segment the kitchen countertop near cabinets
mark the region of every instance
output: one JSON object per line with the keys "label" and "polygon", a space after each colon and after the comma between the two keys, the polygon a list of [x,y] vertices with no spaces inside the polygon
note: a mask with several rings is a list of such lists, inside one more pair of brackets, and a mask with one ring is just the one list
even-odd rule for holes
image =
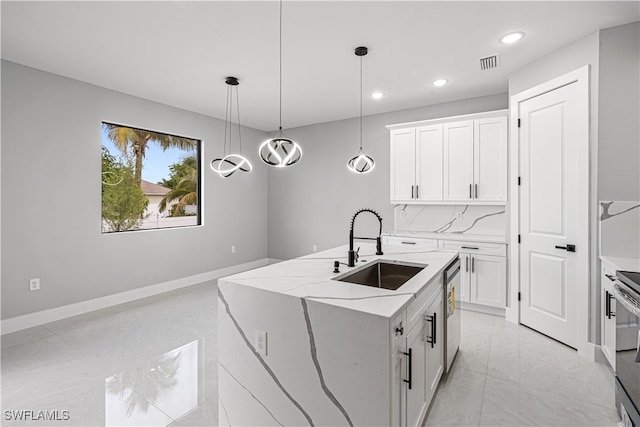
{"label": "kitchen countertop near cabinets", "polygon": [[383,233],[383,235],[394,237],[405,237],[429,239],[448,240],[452,240],[471,241],[485,243],[496,243],[507,244],[507,238],[504,236],[464,233],[437,233],[433,232],[417,231],[396,230],[391,232]]}
{"label": "kitchen countertop near cabinets", "polygon": [[620,257],[604,256],[600,256],[600,259],[605,262],[612,266],[616,271],[640,271],[640,258],[630,258]]}

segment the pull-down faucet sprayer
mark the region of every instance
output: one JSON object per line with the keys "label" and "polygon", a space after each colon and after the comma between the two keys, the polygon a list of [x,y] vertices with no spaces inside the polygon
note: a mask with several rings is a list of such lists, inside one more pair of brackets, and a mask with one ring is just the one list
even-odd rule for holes
{"label": "pull-down faucet sprayer", "polygon": [[[377,212],[373,210],[368,208],[364,208],[357,211],[353,216],[351,222],[351,226],[349,236],[348,267],[354,267],[358,256],[354,248],[354,239],[365,240],[376,240],[376,255],[383,255],[381,243],[382,223],[382,218]],[[354,226],[356,217],[363,212],[369,212],[375,215],[379,222],[379,234],[376,238],[366,237],[354,237]]]}

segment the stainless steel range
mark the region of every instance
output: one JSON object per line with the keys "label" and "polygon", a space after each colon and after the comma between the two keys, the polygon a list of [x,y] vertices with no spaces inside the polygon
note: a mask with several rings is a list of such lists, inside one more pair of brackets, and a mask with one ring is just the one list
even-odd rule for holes
{"label": "stainless steel range", "polygon": [[614,287],[616,291],[616,314],[617,319],[616,338],[616,405],[626,425],[640,427],[640,272],[617,271]]}

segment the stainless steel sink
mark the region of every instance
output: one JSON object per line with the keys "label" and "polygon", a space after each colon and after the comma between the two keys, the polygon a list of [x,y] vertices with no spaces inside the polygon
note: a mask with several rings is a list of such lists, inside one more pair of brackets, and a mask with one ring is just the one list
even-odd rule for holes
{"label": "stainless steel sink", "polygon": [[392,262],[381,261],[372,262],[373,263],[343,276],[339,276],[333,279],[335,280],[391,290],[396,290],[426,267],[427,265]]}

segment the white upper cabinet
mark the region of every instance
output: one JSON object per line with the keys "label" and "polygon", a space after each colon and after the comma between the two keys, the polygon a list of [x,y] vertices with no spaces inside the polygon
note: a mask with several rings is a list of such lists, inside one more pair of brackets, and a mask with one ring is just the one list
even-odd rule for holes
{"label": "white upper cabinet", "polygon": [[480,201],[506,201],[507,197],[507,117],[499,117],[474,120],[474,199]]}
{"label": "white upper cabinet", "polygon": [[450,123],[444,123],[444,162],[445,166],[444,185],[444,200],[472,200],[474,155],[473,120]]}
{"label": "white upper cabinet", "polygon": [[472,203],[501,203],[507,200],[507,114],[506,110],[388,126],[391,132],[391,163],[390,168],[391,191],[390,198],[392,203],[415,203],[428,202],[455,203],[459,202]]}

